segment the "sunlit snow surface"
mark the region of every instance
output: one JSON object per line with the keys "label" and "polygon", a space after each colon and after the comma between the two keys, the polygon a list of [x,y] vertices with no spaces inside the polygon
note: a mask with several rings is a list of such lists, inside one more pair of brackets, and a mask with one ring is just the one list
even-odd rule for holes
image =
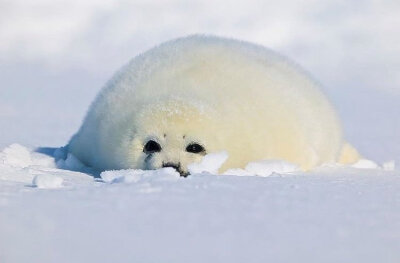
{"label": "sunlit snow surface", "polygon": [[[322,167],[308,174],[290,171],[291,165],[277,162],[271,163],[260,162],[256,167],[282,169],[265,177],[257,176],[214,175],[205,172],[182,178],[171,168],[155,171],[125,170],[104,172],[97,179],[87,174],[58,168],[53,157],[35,152],[15,143],[0,153],[0,262],[237,262],[400,262],[400,173],[393,170],[393,163],[387,163],[384,168],[367,169],[372,165],[366,161],[357,166],[367,168],[339,167]],[[224,157],[224,152],[213,156],[208,162],[214,164]],[[80,165],[69,160],[70,169],[75,169]],[[239,175],[251,175],[251,171],[243,170],[246,174]]]}

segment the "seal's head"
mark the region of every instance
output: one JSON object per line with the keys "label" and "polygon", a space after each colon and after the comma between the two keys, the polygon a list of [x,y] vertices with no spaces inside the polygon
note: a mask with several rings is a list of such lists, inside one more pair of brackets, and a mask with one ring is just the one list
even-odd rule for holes
{"label": "seal's head", "polygon": [[128,158],[129,166],[144,169],[157,169],[165,167],[171,167],[176,169],[181,175],[186,177],[188,174],[187,165],[195,162],[199,162],[206,153],[214,151],[216,147],[215,138],[214,119],[209,118],[210,114],[210,109],[198,104],[185,102],[187,101],[173,99],[159,103],[154,103],[150,106],[148,105],[140,112],[136,116],[134,127],[131,136],[131,143],[128,150]]}

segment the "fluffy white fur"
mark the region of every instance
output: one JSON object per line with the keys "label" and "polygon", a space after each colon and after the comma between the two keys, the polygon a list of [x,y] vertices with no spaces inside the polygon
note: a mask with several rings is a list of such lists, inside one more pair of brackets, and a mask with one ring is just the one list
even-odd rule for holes
{"label": "fluffy white fur", "polygon": [[[100,170],[128,168],[153,169],[160,168],[166,163],[180,164],[181,170],[186,173],[188,163],[200,161],[205,152],[198,154],[186,152],[186,146],[193,142],[201,144],[207,152],[226,150],[230,157],[221,170],[244,167],[249,161],[268,159],[283,159],[299,165],[304,169],[309,169],[326,162],[351,162],[358,158],[357,152],[343,141],[340,123],[331,105],[320,91],[318,84],[314,81],[300,68],[281,56],[263,47],[248,43],[230,39],[196,35],[171,41],[156,47],[136,57],[116,74],[106,85],[91,106],[81,128],[69,143],[68,150],[86,164]],[[144,146],[150,139],[158,142],[162,148],[160,152],[146,154],[143,150]]]}

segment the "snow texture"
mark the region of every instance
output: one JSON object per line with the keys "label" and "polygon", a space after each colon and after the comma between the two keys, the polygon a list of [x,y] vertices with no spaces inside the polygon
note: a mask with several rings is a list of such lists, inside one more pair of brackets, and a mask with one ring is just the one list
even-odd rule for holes
{"label": "snow texture", "polygon": [[217,153],[211,153],[204,156],[200,163],[195,163],[188,165],[188,169],[189,173],[194,174],[202,173],[206,172],[207,173],[218,174],[218,170],[222,165],[228,158],[228,153],[226,152],[221,152]]}
{"label": "snow texture", "polygon": [[127,170],[109,171],[101,172],[100,176],[104,182],[109,183],[134,183],[147,181],[151,182],[153,180],[161,180],[178,179],[180,176],[176,170],[172,168],[164,168],[157,170],[139,170],[133,169]]}
{"label": "snow texture", "polygon": [[62,187],[63,179],[60,177],[52,175],[42,174],[44,175],[37,175],[33,178],[32,185],[37,187],[40,188],[57,188]]}
{"label": "snow texture", "polygon": [[299,172],[300,168],[296,165],[282,160],[263,160],[261,161],[251,162],[246,165],[245,169],[236,168],[227,170],[222,174],[226,175],[247,176],[260,176],[265,177],[270,176],[276,174],[289,174],[295,172]]}
{"label": "snow texture", "polygon": [[374,162],[370,160],[362,159],[352,165],[353,167],[363,169],[377,169],[379,166]]}
{"label": "snow texture", "polygon": [[273,174],[274,173],[288,173],[292,172],[299,171],[299,167],[296,165],[280,160],[263,160],[265,161],[253,162],[249,163],[245,168],[245,170],[246,170],[252,174],[260,176],[269,176]]}
{"label": "snow texture", "polygon": [[65,170],[65,163],[70,163],[69,168],[74,169],[81,165],[71,156],[67,156],[71,161],[62,162],[63,169],[57,168],[58,161],[53,156],[65,156],[63,149],[38,152],[14,143],[0,152],[0,262],[111,262],[118,258],[118,262],[344,262],[399,262],[400,255],[400,173],[392,170],[394,162],[384,164],[391,169],[371,167],[373,162],[364,161],[357,165],[362,168],[325,166],[309,173],[299,172],[296,166],[280,161],[266,161],[250,163],[243,172],[253,176],[213,175],[209,171],[216,171],[227,157],[226,153],[210,154],[195,168],[202,172],[183,179],[172,167],[151,171],[134,170],[104,171],[97,179],[85,173]]}

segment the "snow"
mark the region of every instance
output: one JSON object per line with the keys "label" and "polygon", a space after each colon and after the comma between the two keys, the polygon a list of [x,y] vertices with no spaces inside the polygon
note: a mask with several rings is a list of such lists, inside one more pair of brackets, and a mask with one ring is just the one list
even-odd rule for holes
{"label": "snow", "polygon": [[[114,262],[118,256],[118,262],[299,262],[397,262],[400,258],[400,173],[391,169],[373,168],[365,164],[360,168],[348,166],[325,166],[308,173],[301,172],[295,165],[279,161],[265,161],[250,163],[245,170],[247,176],[217,175],[206,172],[199,173],[183,178],[172,167],[148,171],[136,170],[104,171],[97,179],[85,173],[57,168],[54,153],[58,158],[62,149],[49,151],[47,155],[14,143],[1,151],[0,180],[0,262]],[[201,171],[217,170],[227,157],[226,153],[208,154],[206,160],[198,165]],[[385,165],[391,168],[394,163],[390,162]],[[76,163],[72,162],[72,168],[77,168]]]}
{"label": "snow", "polygon": [[262,160],[264,161],[253,162],[249,163],[245,168],[247,171],[258,176],[269,176],[273,174],[274,173],[285,174],[287,173],[299,171],[300,169],[297,165],[289,163],[285,161],[279,160]]}
{"label": "snow", "polygon": [[[300,173],[300,169],[297,165],[281,160],[262,160],[264,161],[251,162],[243,169],[238,168],[230,169],[224,172],[223,175],[246,176],[260,176],[264,177],[271,176],[281,176],[287,174]],[[150,181],[156,178],[174,179],[179,178],[179,173],[172,168],[163,168],[156,170],[138,170],[134,169],[105,171],[100,174],[102,180],[107,183],[135,183],[143,181]],[[219,175],[218,171],[224,163],[229,157],[228,152],[224,151],[223,152],[211,153],[204,156],[201,162],[189,164],[188,169],[191,176],[206,175]],[[374,162],[367,160],[363,160],[366,162]]]}
{"label": "snow", "polygon": [[377,169],[379,166],[374,162],[370,160],[364,159],[360,159],[360,160],[353,164],[352,166],[356,168],[365,169]]}
{"label": "snow", "polygon": [[134,169],[105,171],[100,174],[100,176],[104,182],[109,183],[136,183],[145,181],[150,182],[154,180],[161,180],[165,179],[167,180],[171,179],[174,180],[179,179],[180,175],[175,169],[171,168],[163,168],[156,170],[138,170]]}
{"label": "snow", "polygon": [[[181,1],[69,1],[42,0],[34,3],[18,0],[2,4],[0,20],[0,92],[0,263],[101,262],[308,262],[375,262],[400,263],[400,172],[396,164],[400,162],[400,125],[399,30],[400,8],[399,1],[308,1],[286,0],[278,2],[258,1],[237,1],[227,8],[226,1],[196,1],[186,4]],[[100,177],[61,148],[77,130],[91,101],[113,72],[135,55],[171,38],[202,32],[242,39],[271,47],[298,62],[323,84],[323,88],[336,107],[344,125],[345,137],[367,158],[352,167],[326,165],[308,173],[299,172],[288,164],[258,162],[243,169],[234,169],[217,176],[211,173],[208,163],[197,166],[196,174],[183,179],[170,169],[151,171],[128,170],[102,172]],[[211,157],[214,169],[220,165]],[[39,188],[46,185],[59,188]]]}
{"label": "snow", "polygon": [[8,147],[4,149],[3,153],[0,157],[2,160],[2,162],[11,166],[18,167],[25,167],[31,164],[32,162],[29,151],[27,149],[20,145],[16,144],[13,144]]}
{"label": "snow", "polygon": [[[229,169],[222,174],[224,175],[247,176],[260,176],[265,177],[273,175],[279,175],[291,173],[296,172],[300,172],[300,168],[296,165],[282,160],[262,160],[248,163],[244,169],[237,168]],[[223,164],[229,157],[228,153],[224,151],[225,152],[214,153],[210,153],[204,156],[201,162],[197,163],[193,163],[188,165],[188,169],[190,174],[194,175],[203,173],[207,173],[217,175],[219,170]]]}
{"label": "snow", "polygon": [[68,153],[67,157],[64,161],[64,159],[59,159],[57,162],[57,166],[59,166],[61,168],[73,170],[77,170],[77,171],[81,170],[85,168],[85,165],[80,162],[75,156],[69,153]]}
{"label": "snow", "polygon": [[300,172],[300,168],[296,165],[282,160],[263,160],[259,161],[251,162],[246,165],[245,169],[236,168],[227,170],[222,174],[226,175],[247,176],[260,176],[264,177],[276,175],[290,174],[296,172]]}
{"label": "snow", "polygon": [[5,148],[0,153],[0,191],[1,193],[2,186],[10,184],[17,186],[30,187],[34,186],[40,188],[49,188],[58,187],[62,185],[70,187],[77,182],[80,184],[85,184],[93,182],[94,178],[88,174],[80,172],[76,172],[58,168],[54,157],[17,144],[13,144]]}
{"label": "snow", "polygon": [[382,169],[386,171],[395,171],[395,166],[396,168],[395,162],[396,164],[395,160],[392,160],[384,162],[381,166],[374,162],[375,161],[364,159],[360,159],[360,160],[353,164],[351,166],[355,168],[364,169]]}
{"label": "snow", "polygon": [[200,163],[196,163],[190,164],[188,165],[188,169],[189,173],[194,174],[207,172],[206,173],[218,174],[218,170],[222,165],[228,158],[228,153],[226,152],[220,152],[218,153],[211,153],[204,156]]}
{"label": "snow", "polygon": [[383,162],[382,168],[387,171],[394,171],[396,166],[395,163],[395,161],[393,160],[389,161],[388,161],[384,163]]}
{"label": "snow", "polygon": [[53,188],[57,188],[62,187],[63,179],[60,177],[52,175],[44,174],[40,175],[37,175],[33,178],[32,185],[38,188],[44,188],[48,189]]}

